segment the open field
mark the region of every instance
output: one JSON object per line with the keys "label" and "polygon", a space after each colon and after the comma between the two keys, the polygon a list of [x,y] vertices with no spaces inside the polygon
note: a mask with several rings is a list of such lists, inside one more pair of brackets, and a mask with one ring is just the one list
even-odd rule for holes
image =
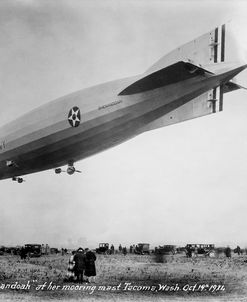
{"label": "open field", "polygon": [[[87,301],[103,300],[122,301],[152,300],[157,301],[179,301],[183,300],[204,301],[238,301],[245,300],[247,296],[247,256],[234,256],[230,260],[224,257],[216,258],[201,257],[189,258],[182,254],[170,256],[162,263],[157,263],[154,255],[135,255],[131,254],[123,255],[97,255],[96,265],[97,269],[96,283],[85,283],[81,284],[64,282],[67,270],[67,264],[69,256],[54,255],[44,256],[21,261],[19,256],[4,255],[0,257],[0,301],[18,301],[69,300],[79,300],[83,299]],[[6,288],[7,284],[12,285],[12,289]]]}

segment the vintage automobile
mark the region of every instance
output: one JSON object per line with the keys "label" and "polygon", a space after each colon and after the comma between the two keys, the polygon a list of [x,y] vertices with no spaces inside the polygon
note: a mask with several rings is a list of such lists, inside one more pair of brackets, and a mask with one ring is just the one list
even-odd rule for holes
{"label": "vintage automobile", "polygon": [[137,254],[143,255],[146,254],[150,254],[150,250],[149,248],[150,244],[146,243],[139,243],[135,246],[134,253]]}
{"label": "vintage automobile", "polygon": [[215,253],[215,248],[214,244],[187,244],[186,247],[186,253],[188,257],[191,257],[195,255],[201,255],[210,256]]}
{"label": "vintage automobile", "polygon": [[96,248],[96,253],[101,254],[108,254],[110,250],[109,249],[109,243],[100,243],[99,246],[99,248]]}
{"label": "vintage automobile", "polygon": [[30,257],[40,257],[42,254],[42,249],[41,244],[25,244],[25,248],[27,253],[29,256]]}
{"label": "vintage automobile", "polygon": [[162,245],[164,246],[159,246],[158,248],[156,247],[154,252],[155,254],[168,255],[174,255],[176,252],[176,246],[174,245]]}

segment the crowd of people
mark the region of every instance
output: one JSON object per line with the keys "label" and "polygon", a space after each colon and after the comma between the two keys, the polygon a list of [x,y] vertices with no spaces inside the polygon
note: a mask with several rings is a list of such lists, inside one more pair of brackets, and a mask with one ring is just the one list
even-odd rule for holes
{"label": "crowd of people", "polygon": [[110,254],[113,254],[118,253],[126,255],[128,253],[133,253],[138,250],[138,247],[134,245],[130,245],[129,249],[128,250],[126,246],[122,246],[121,243],[118,248],[119,249],[115,249],[114,245],[112,243],[110,249]]}
{"label": "crowd of people", "polygon": [[93,251],[92,251],[88,249],[83,250],[83,248],[80,248],[76,251],[72,251],[72,254],[69,259],[68,270],[66,281],[77,282],[81,283],[82,282],[92,282],[96,281],[94,279],[96,275],[96,265],[95,267],[96,256]]}

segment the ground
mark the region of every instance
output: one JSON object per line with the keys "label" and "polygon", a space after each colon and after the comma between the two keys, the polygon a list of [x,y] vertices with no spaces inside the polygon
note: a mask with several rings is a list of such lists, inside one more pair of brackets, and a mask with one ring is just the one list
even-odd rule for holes
{"label": "ground", "polygon": [[[137,255],[129,254],[125,256],[121,254],[111,255],[97,255],[96,267],[97,271],[96,283],[85,283],[81,284],[65,282],[69,255],[62,256],[61,254],[44,256],[21,261],[19,256],[7,255],[0,256],[0,301],[39,301],[50,300],[54,301],[63,300],[77,301],[83,299],[87,301],[99,301],[103,300],[120,301],[192,301],[247,301],[247,259],[247,255],[238,256],[234,254],[231,259],[227,259],[223,256],[211,258],[202,256],[188,259],[183,253],[161,259],[151,255]],[[13,288],[5,288],[9,286]]]}

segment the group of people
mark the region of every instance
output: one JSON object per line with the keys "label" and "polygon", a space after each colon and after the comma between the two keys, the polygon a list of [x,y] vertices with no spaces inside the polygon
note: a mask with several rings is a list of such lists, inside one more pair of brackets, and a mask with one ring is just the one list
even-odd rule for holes
{"label": "group of people", "polygon": [[[113,244],[111,244],[110,250],[110,254],[113,254],[118,253],[126,255],[128,251],[126,246],[122,247],[121,243],[118,248],[118,250],[115,250],[115,248]],[[131,245],[129,248],[129,253],[134,253],[134,251],[135,251],[137,247],[134,246],[136,245]]]}
{"label": "group of people", "polygon": [[95,266],[96,256],[93,251],[92,251],[88,249],[83,250],[83,248],[79,248],[77,251],[73,251],[71,256],[69,259],[68,269],[67,280],[70,281],[75,281],[80,283],[85,281],[88,282],[94,282],[94,279],[96,275],[96,268]]}

